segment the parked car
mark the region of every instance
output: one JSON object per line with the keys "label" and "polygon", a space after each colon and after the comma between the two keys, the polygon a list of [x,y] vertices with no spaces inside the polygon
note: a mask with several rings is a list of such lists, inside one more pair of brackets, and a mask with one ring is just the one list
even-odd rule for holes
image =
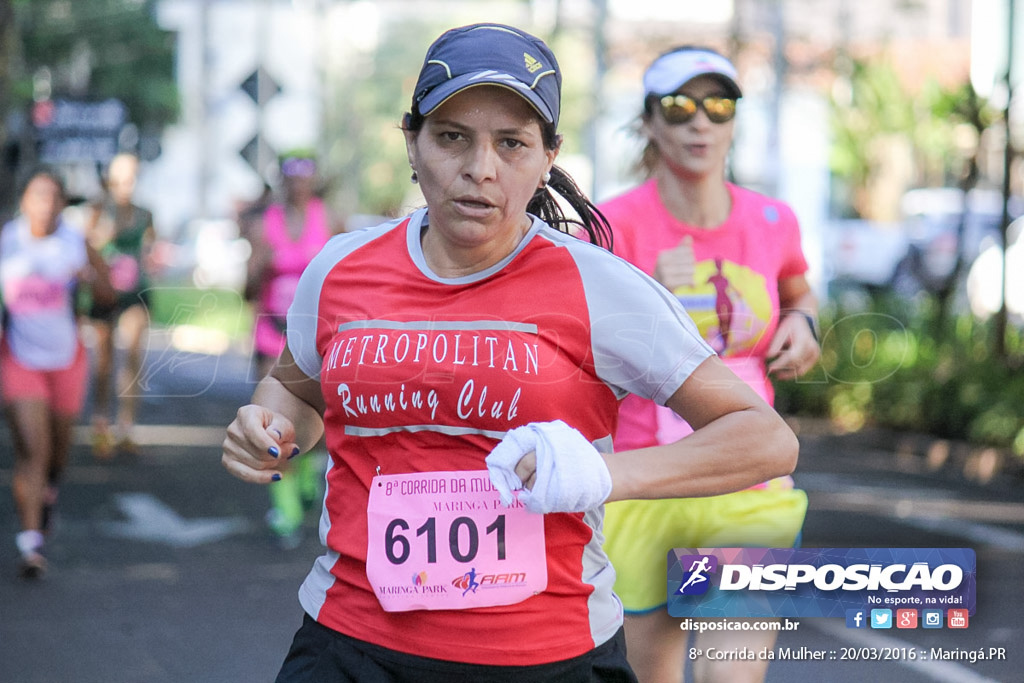
{"label": "parked car", "polygon": [[[911,295],[923,290],[934,293],[942,290],[954,274],[958,259],[958,245],[961,265],[960,282],[964,281],[970,266],[984,250],[1001,243],[1002,207],[1002,195],[998,191],[975,189],[968,194],[965,201],[964,192],[955,188],[930,188],[907,191],[902,200],[905,230],[908,236],[908,250],[893,274],[892,287],[898,294]],[[1020,197],[1011,202],[1011,219],[1021,214]]]}
{"label": "parked car", "polygon": [[[860,220],[837,221],[829,226],[826,257],[829,268],[830,289],[834,292],[851,286],[879,290],[891,290],[903,297],[911,297],[921,292],[937,293],[945,287],[954,273],[959,253],[963,267],[954,288],[959,288],[966,279],[968,267],[989,247],[999,245],[1002,216],[1002,196],[997,191],[973,189],[965,200],[964,193],[956,188],[927,188],[908,191],[902,199],[901,207],[904,218],[901,222],[885,223]],[[1024,214],[1024,202],[1018,196],[1010,203],[1011,218]]]}
{"label": "parked car", "polygon": [[832,290],[850,287],[865,287],[873,289],[882,289],[890,286],[896,266],[907,253],[909,242],[901,223],[894,222],[888,223],[857,219],[847,219],[832,221],[826,228],[825,243],[825,264],[826,278]]}

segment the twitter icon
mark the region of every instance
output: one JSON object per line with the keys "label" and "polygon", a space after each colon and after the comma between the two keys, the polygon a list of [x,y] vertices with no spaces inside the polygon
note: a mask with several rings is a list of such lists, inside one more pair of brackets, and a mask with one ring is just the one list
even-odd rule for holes
{"label": "twitter icon", "polygon": [[877,629],[892,629],[892,611],[889,609],[871,609],[871,627]]}

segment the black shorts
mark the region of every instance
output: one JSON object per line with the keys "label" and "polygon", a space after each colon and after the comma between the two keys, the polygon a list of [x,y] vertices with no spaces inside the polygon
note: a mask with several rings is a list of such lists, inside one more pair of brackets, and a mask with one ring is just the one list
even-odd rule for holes
{"label": "black shorts", "polygon": [[148,311],[150,307],[150,289],[145,289],[137,292],[117,293],[116,299],[112,304],[101,305],[91,301],[86,314],[91,319],[112,325],[116,323],[120,315],[127,309],[140,304]]}
{"label": "black shorts", "polygon": [[493,666],[452,662],[406,654],[355,639],[325,627],[306,615],[275,683],[545,683],[636,683],[637,679],[627,662],[624,633],[621,627],[613,638],[589,652],[577,657],[547,664],[526,666]]}

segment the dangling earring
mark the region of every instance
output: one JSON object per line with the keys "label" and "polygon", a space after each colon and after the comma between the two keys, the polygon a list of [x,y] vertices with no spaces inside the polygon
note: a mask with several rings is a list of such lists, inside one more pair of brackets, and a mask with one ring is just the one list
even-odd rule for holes
{"label": "dangling earring", "polygon": [[412,184],[418,184],[418,176],[416,171],[414,170],[411,175],[410,179]]}

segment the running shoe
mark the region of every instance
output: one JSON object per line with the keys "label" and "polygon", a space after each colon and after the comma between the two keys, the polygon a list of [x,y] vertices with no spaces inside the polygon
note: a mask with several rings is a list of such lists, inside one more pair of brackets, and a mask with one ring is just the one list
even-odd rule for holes
{"label": "running shoe", "polygon": [[95,459],[102,460],[108,460],[114,457],[116,453],[116,441],[113,433],[109,426],[102,424],[94,424],[92,435],[92,452]]}
{"label": "running shoe", "polygon": [[266,514],[266,520],[268,527],[273,534],[275,545],[282,550],[293,550],[299,547],[302,542],[301,517],[298,521],[288,519],[280,510],[271,508]]}
{"label": "running shoe", "polygon": [[40,550],[29,551],[21,554],[18,572],[20,578],[27,580],[37,580],[43,577],[47,569],[47,563],[45,557],[41,554]]}
{"label": "running shoe", "polygon": [[122,455],[132,456],[132,457],[140,455],[140,449],[138,444],[134,440],[127,436],[125,436],[118,441],[116,445],[116,452]]}

